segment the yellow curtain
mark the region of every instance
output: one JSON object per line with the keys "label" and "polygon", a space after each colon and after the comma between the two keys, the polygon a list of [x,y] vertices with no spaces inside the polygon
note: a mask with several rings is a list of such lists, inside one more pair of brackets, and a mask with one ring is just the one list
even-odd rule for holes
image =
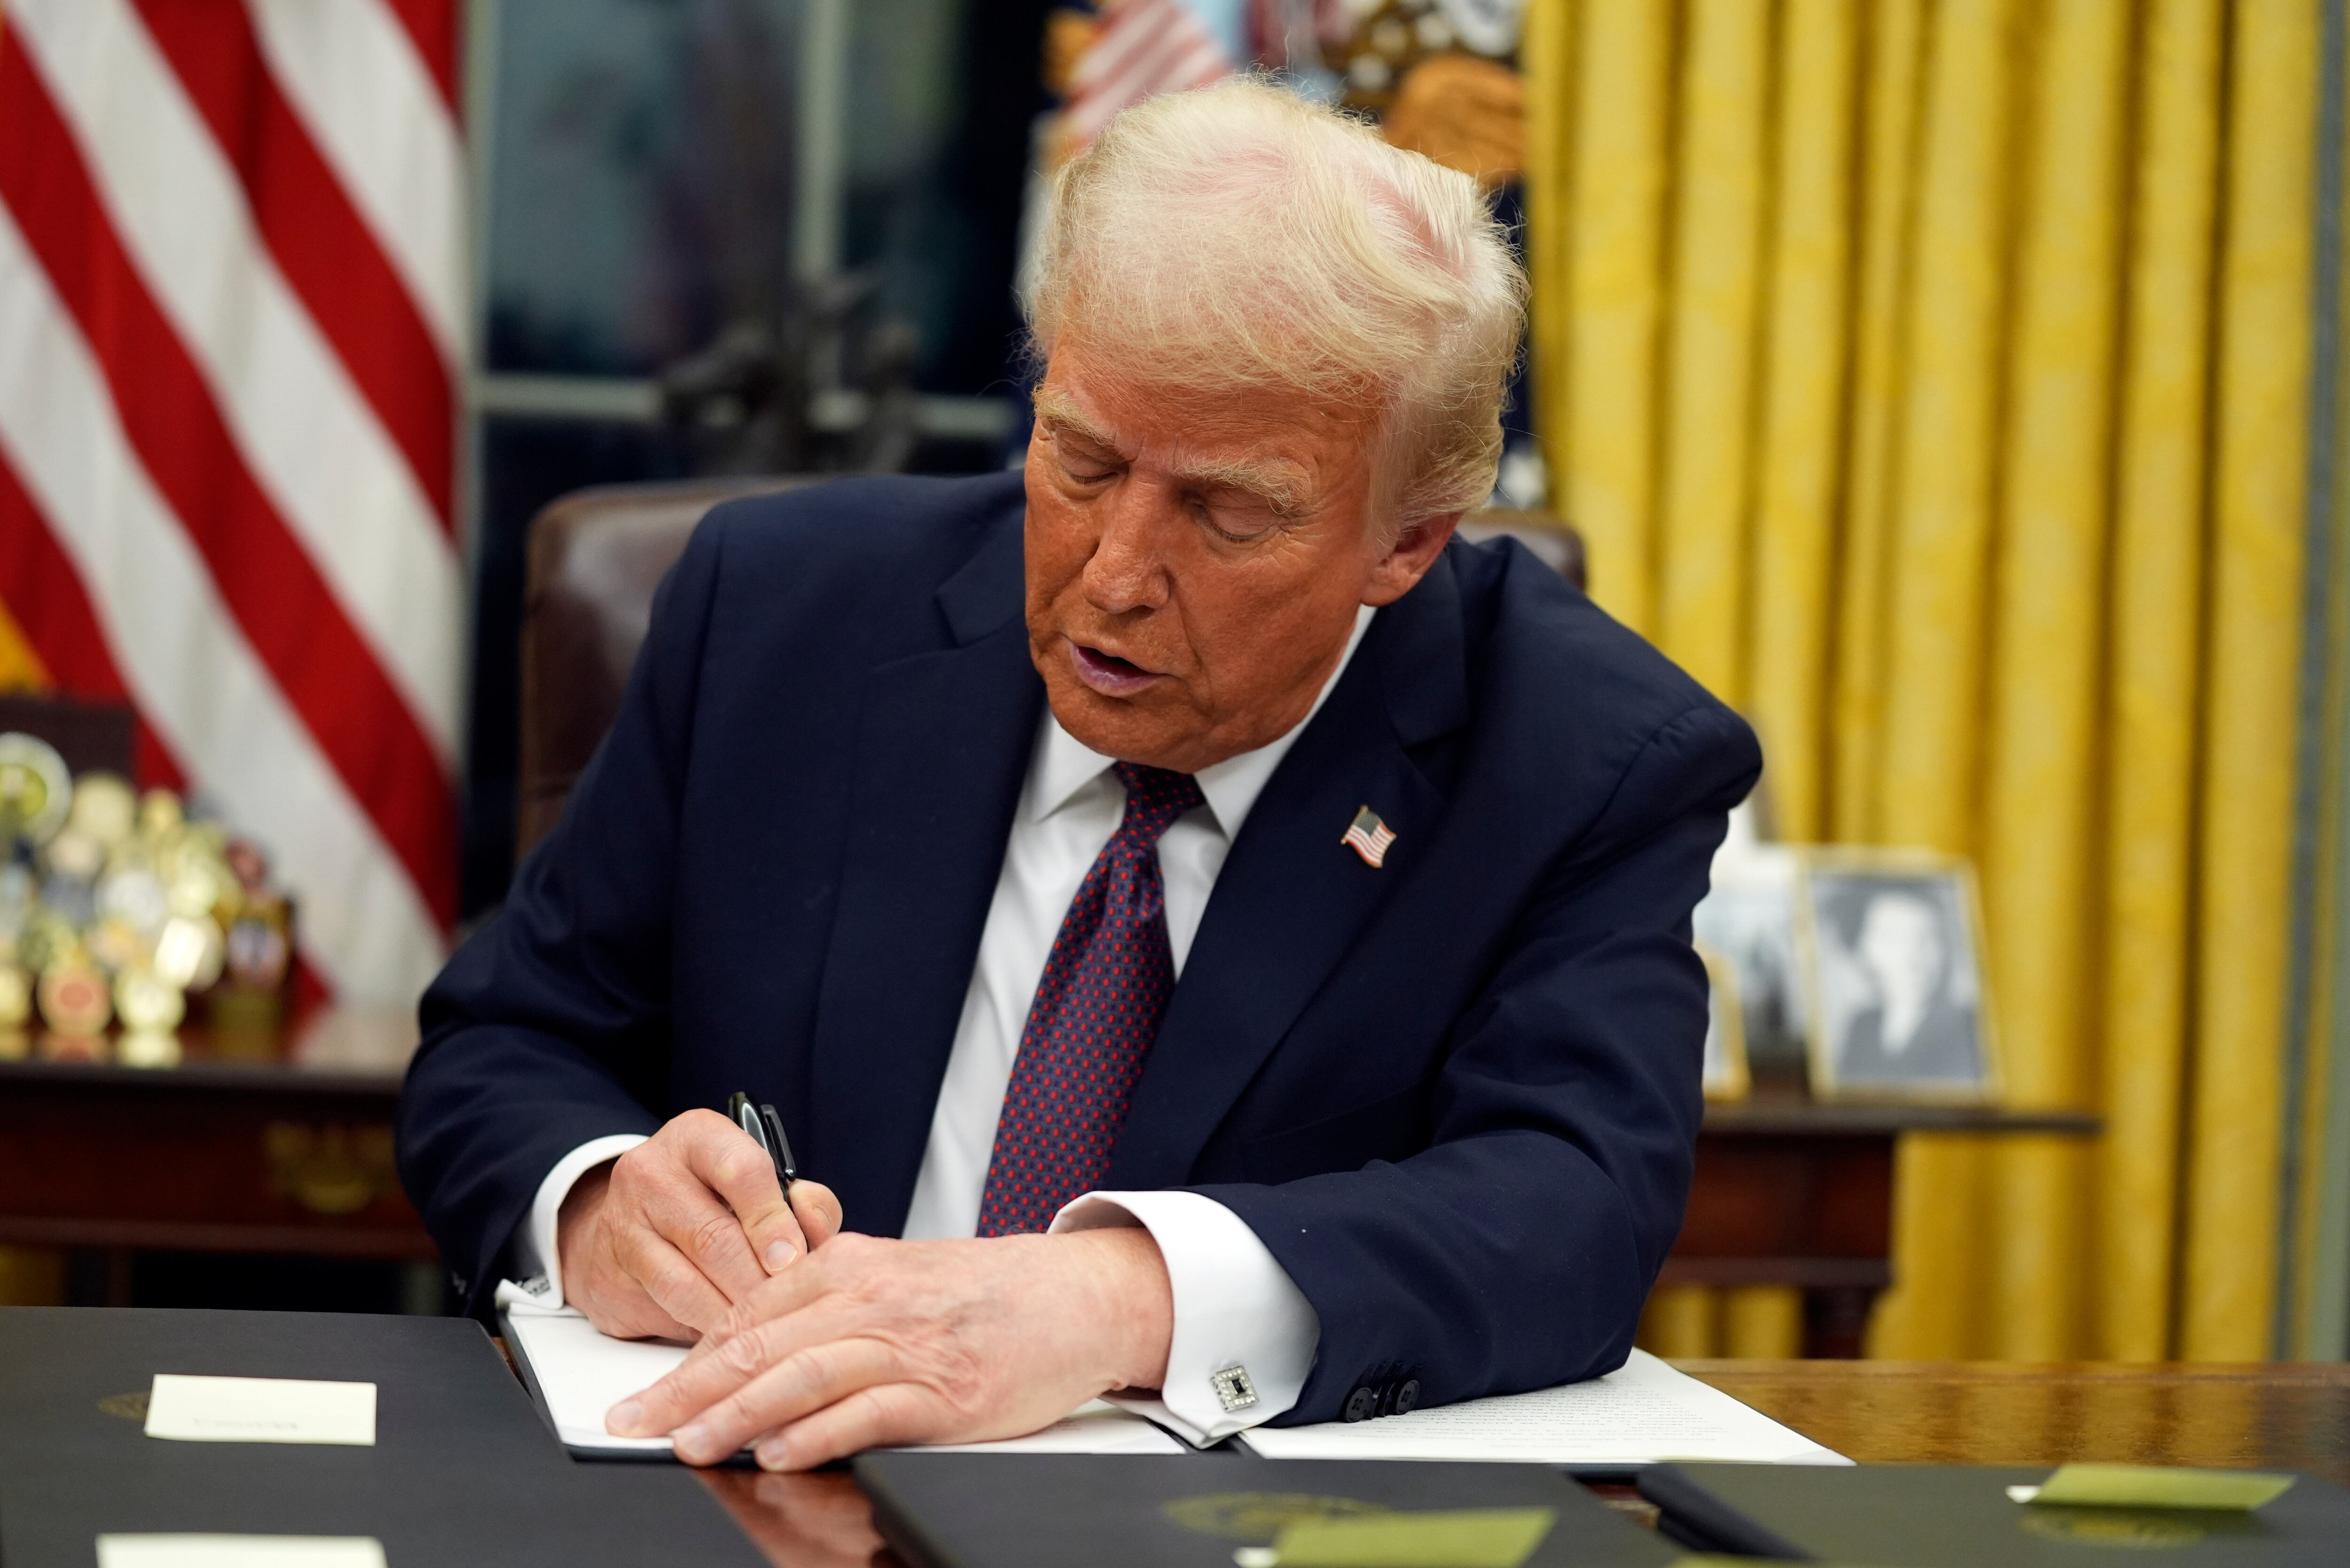
{"label": "yellow curtain", "polygon": [[[2274,1308],[2301,608],[2320,0],[1533,0],[1526,47],[1536,412],[1559,507],[1586,533],[1596,597],[1748,713],[1764,737],[1772,808],[1782,837],[1930,846],[1974,857],[1983,878],[1990,997],[2012,1105],[2100,1112],[2101,1139],[1912,1137],[1899,1158],[1895,1288],[1871,1328],[1874,1353],[1907,1356],[2260,1358],[2269,1353]],[[1786,1303],[1680,1293],[1657,1305],[1651,1333],[1682,1351],[1792,1343]]]}

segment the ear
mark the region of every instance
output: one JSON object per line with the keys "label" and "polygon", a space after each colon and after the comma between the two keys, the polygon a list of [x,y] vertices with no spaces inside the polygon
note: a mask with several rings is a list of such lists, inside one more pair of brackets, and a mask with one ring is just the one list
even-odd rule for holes
{"label": "ear", "polygon": [[1363,592],[1361,603],[1376,607],[1390,604],[1410,590],[1426,574],[1452,535],[1461,514],[1456,512],[1426,518],[1404,530],[1393,542],[1385,556],[1373,568]]}

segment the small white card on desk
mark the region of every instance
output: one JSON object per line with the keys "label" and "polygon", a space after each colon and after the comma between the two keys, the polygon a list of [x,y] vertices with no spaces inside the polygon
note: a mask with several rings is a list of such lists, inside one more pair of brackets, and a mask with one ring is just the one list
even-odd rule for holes
{"label": "small white card on desk", "polygon": [[158,1374],[153,1377],[145,1431],[151,1438],[198,1441],[294,1443],[369,1446],[374,1445],[377,1385],[369,1383]]}
{"label": "small white card on desk", "polygon": [[353,1538],[209,1534],[112,1534],[97,1537],[98,1568],[388,1568],[381,1543],[371,1538]]}

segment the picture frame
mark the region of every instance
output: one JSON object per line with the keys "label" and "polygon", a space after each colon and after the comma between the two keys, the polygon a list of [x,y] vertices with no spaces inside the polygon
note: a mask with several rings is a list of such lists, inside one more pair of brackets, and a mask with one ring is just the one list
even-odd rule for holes
{"label": "picture frame", "polygon": [[1692,914],[1694,945],[1722,959],[1730,971],[1739,1012],[1742,1045],[1752,1077],[1800,1085],[1807,1069],[1806,1018],[1796,974],[1794,902],[1800,859],[1794,848],[1739,837],[1734,815],[1732,836],[1713,861],[1710,891]]}
{"label": "picture frame", "polygon": [[1737,1102],[1748,1097],[1752,1082],[1747,1054],[1744,1024],[1735,967],[1727,956],[1700,944],[1695,948],[1709,977],[1709,1017],[1702,1060],[1701,1085],[1704,1098],[1711,1103]]}
{"label": "picture frame", "polygon": [[2002,1096],[2002,1070],[1983,962],[1980,892],[1971,862],[1928,850],[1815,846],[1800,854],[1794,898],[1796,967],[1806,1026],[1812,1095],[1821,1100],[1992,1106]]}

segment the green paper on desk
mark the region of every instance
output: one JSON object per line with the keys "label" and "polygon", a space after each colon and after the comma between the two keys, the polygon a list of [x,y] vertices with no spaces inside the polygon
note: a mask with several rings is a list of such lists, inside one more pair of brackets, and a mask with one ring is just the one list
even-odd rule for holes
{"label": "green paper on desk", "polygon": [[1388,1513],[1360,1517],[1331,1517],[1296,1521],[1280,1531],[1274,1549],[1281,1568],[1519,1568],[1547,1535],[1557,1516],[1550,1508],[1499,1508]]}
{"label": "green paper on desk", "polygon": [[2099,1506],[2240,1511],[2257,1510],[2291,1489],[2296,1478],[2289,1474],[2111,1464],[2072,1463],[2058,1468],[2038,1489],[2011,1488],[2010,1495],[2033,1505]]}

